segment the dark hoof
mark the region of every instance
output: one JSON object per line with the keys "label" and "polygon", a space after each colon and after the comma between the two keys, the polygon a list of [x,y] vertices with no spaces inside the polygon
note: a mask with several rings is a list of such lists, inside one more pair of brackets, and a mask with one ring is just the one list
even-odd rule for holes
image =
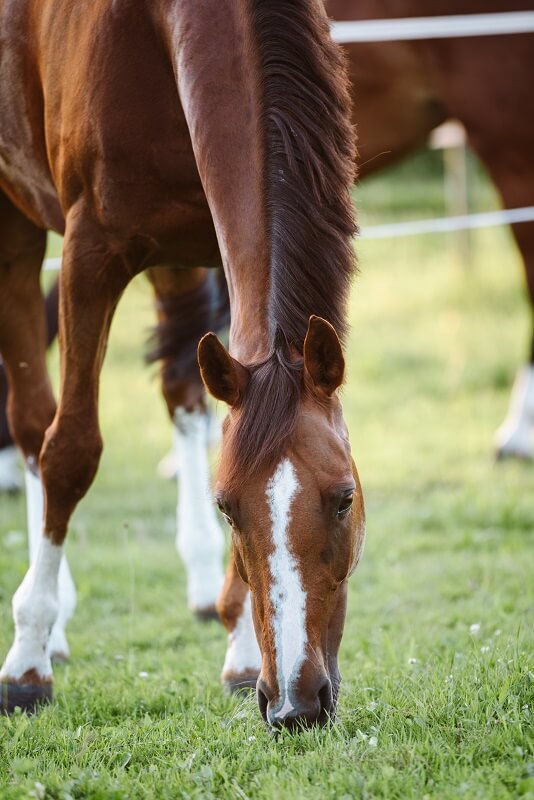
{"label": "dark hoof", "polygon": [[533,459],[531,454],[523,451],[508,449],[499,449],[495,451],[495,459],[497,462],[510,461],[517,461],[525,463],[532,463]]}
{"label": "dark hoof", "polygon": [[223,679],[223,684],[227,693],[234,695],[241,695],[256,691],[257,676],[252,675],[236,676]]}
{"label": "dark hoof", "polygon": [[17,486],[10,486],[6,487],[4,486],[0,486],[0,494],[6,495],[10,497],[14,498],[21,494],[21,488]]}
{"label": "dark hoof", "polygon": [[54,665],[63,665],[69,661],[69,656],[66,652],[59,651],[53,652],[50,656],[51,660]]}
{"label": "dark hoof", "polygon": [[194,613],[198,620],[205,622],[208,621],[218,621],[220,619],[215,606],[211,606],[204,608],[200,608],[194,609]]}
{"label": "dark hoof", "polygon": [[24,711],[31,713],[35,712],[40,705],[46,704],[51,702],[53,698],[52,683],[34,684],[1,683],[0,686],[0,711],[4,714],[12,714],[17,706]]}

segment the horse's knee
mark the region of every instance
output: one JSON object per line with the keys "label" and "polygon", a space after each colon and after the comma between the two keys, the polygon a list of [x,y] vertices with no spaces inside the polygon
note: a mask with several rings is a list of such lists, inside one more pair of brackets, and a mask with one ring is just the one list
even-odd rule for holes
{"label": "horse's knee", "polygon": [[40,460],[40,468],[46,492],[46,529],[52,533],[64,533],[70,515],[79,501],[86,493],[95,477],[103,447],[101,435],[96,425],[87,425],[85,419],[71,418],[57,418],[46,432]]}

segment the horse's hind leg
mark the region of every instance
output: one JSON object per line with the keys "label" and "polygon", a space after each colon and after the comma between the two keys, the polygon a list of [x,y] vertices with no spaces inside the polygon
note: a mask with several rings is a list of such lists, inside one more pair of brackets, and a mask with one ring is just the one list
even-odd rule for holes
{"label": "horse's hind leg", "polygon": [[[58,614],[57,585],[68,522],[74,509],[89,487],[95,475],[102,447],[97,412],[99,374],[104,355],[110,323],[118,300],[131,275],[123,258],[109,254],[102,243],[102,237],[80,213],[68,217],[61,276],[60,308],[61,350],[61,388],[59,405],[53,421],[47,432],[39,461],[45,493],[44,529],[39,543],[35,560],[16,593],[13,604],[16,628],[14,642],[5,660],[0,676],[4,709],[10,710],[16,704],[28,708],[51,695],[52,670],[48,646],[49,634]],[[31,452],[39,452],[36,446]]]}
{"label": "horse's hind leg", "polygon": [[[10,432],[7,417],[7,407],[8,389],[7,378],[3,364],[0,359],[0,492],[17,493],[22,487],[18,472],[18,464],[17,451]],[[47,295],[45,303],[47,330],[47,343],[51,344],[57,333],[58,301],[58,287],[56,283]]]}
{"label": "horse's hind leg", "polygon": [[223,580],[222,562],[224,547],[224,538],[216,517],[211,494],[208,453],[209,426],[210,422],[205,400],[205,394],[199,372],[196,355],[197,342],[207,330],[221,328],[224,316],[215,274],[205,269],[179,270],[157,268],[147,271],[155,292],[158,317],[157,344],[151,358],[160,358],[162,362],[162,389],[169,413],[175,427],[175,445],[179,499],[177,509],[177,528],[176,547],[186,567],[188,606],[202,619],[216,616],[215,605]]}
{"label": "horse's hind leg", "polygon": [[18,455],[9,428],[7,418],[7,403],[8,391],[7,378],[4,367],[0,360],[0,493],[5,492],[9,494],[16,494],[21,490],[22,486],[18,470]]}
{"label": "horse's hind leg", "polygon": [[[29,488],[27,502],[30,561],[36,557],[35,541],[40,538],[42,529],[42,492],[38,468],[38,458],[46,428],[53,418],[55,403],[47,372],[45,355],[46,329],[43,301],[40,288],[39,275],[46,242],[46,232],[37,228],[0,193],[0,350],[10,389],[7,405],[7,415],[15,441],[22,452],[26,463],[26,481]],[[61,565],[62,602],[61,607],[63,624],[62,635],[56,635],[54,641],[62,645],[62,655],[67,654],[64,626],[74,607],[75,593],[65,560]]]}
{"label": "horse's hind leg", "polygon": [[[512,230],[524,263],[527,289],[531,307],[533,331],[526,363],[517,372],[506,418],[497,431],[495,437],[496,454],[500,458],[511,457],[532,458],[532,433],[534,429],[534,221],[512,225]],[[499,160],[503,148],[497,147],[486,159],[486,164],[501,194],[505,207],[510,208],[534,205],[534,162],[529,145],[528,150],[515,149],[514,155],[518,162],[515,169],[510,168],[508,163],[501,164]],[[513,141],[508,147],[513,147]]]}

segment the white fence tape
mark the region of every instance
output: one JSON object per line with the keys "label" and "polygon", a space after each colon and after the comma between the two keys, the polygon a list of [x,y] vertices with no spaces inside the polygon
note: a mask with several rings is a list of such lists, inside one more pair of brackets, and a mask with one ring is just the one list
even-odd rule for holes
{"label": "white fence tape", "polygon": [[459,15],[352,21],[336,21],[331,24],[332,37],[336,42],[345,43],[410,40],[516,34],[534,32],[534,11],[484,14],[473,14]]}
{"label": "white fence tape", "polygon": [[[358,238],[368,240],[394,238],[433,233],[444,233],[460,230],[493,227],[508,224],[534,221],[534,206],[478,213],[461,216],[455,216],[367,226],[361,230]],[[61,258],[48,258],[44,260],[43,269],[49,271],[59,270],[61,266]]]}
{"label": "white fence tape", "polygon": [[43,263],[43,270],[48,271],[58,271],[61,267],[61,258],[46,258]]}
{"label": "white fence tape", "polygon": [[460,230],[492,227],[507,224],[534,221],[534,206],[520,208],[470,214],[461,216],[453,216],[367,226],[362,229],[359,239],[381,239],[403,237],[431,233],[442,233]]}

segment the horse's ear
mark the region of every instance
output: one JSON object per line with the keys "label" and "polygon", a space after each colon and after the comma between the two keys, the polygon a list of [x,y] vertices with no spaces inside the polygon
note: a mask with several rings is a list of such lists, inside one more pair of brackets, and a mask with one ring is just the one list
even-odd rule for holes
{"label": "horse's ear", "polygon": [[329,396],[342,384],[344,376],[345,362],[340,342],[334,327],[328,322],[319,316],[310,316],[308,330],[305,338],[303,351],[305,371],[311,380],[315,388]]}
{"label": "horse's ear", "polygon": [[202,379],[207,389],[216,399],[224,401],[231,406],[237,403],[248,382],[249,372],[241,363],[232,358],[218,338],[214,333],[207,333],[199,342],[197,354]]}

